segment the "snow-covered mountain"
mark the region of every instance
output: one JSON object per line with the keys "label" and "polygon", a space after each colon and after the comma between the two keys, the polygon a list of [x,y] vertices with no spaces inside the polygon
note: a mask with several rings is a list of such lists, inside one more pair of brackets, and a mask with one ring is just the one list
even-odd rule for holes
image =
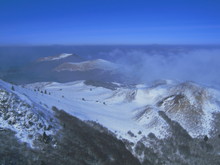
{"label": "snow-covered mountain", "polygon": [[[55,106],[66,111],[67,112],[84,120],[92,120],[100,123],[114,132],[117,132],[118,136],[134,142],[139,140],[144,136],[150,133],[154,133],[157,137],[164,138],[170,135],[170,126],[161,116],[159,112],[162,111],[172,120],[176,121],[194,138],[207,135],[211,137],[211,132],[215,129],[213,125],[214,121],[213,115],[220,112],[218,95],[220,94],[217,90],[206,88],[190,82],[182,83],[176,83],[167,81],[167,83],[156,86],[139,85],[131,87],[125,87],[119,84],[114,84],[118,87],[114,90],[107,89],[103,87],[98,87],[91,85],[87,85],[82,81],[77,81],[75,82],[62,84],[56,83],[38,83],[27,85],[24,87],[34,90],[46,91],[51,93],[51,95],[39,95],[37,92],[30,94],[35,96],[34,98],[35,102],[41,102],[45,104],[49,107]],[[130,131],[136,136],[130,137],[127,132]],[[137,134],[140,130],[143,134]],[[28,91],[25,95],[30,95]]]}
{"label": "snow-covered mountain", "polygon": [[[117,83],[104,83],[92,81],[75,81],[70,83],[42,82],[19,86],[15,86],[15,91],[10,90],[11,85],[1,81],[2,86],[11,92],[21,94],[19,97],[20,99],[24,97],[32,102],[31,107],[37,107],[41,113],[44,108],[46,112],[54,107],[61,109],[69,114],[78,118],[84,121],[92,121],[100,124],[107,128],[126,144],[127,147],[144,165],[147,160],[155,164],[156,159],[175,163],[178,158],[180,162],[191,161],[191,157],[185,160],[182,156],[191,152],[195,154],[202,152],[206,158],[206,155],[198,142],[203,140],[214,139],[220,135],[219,123],[220,109],[220,91],[190,82],[181,83],[172,81],[162,81],[148,85],[149,84],[129,85],[129,86]],[[17,133],[20,130],[26,132],[17,137],[22,138],[23,135],[27,134],[28,130],[2,122],[4,127],[14,129]],[[182,152],[182,149],[177,147],[184,145],[189,146],[189,151],[175,155],[175,152],[170,153],[166,152],[168,146],[176,152]],[[215,149],[212,150],[212,156],[217,156],[220,151],[220,147],[215,146]],[[5,95],[9,98],[13,98],[3,91],[1,99],[3,103]],[[157,154],[157,158],[149,158],[149,154]],[[42,130],[34,130],[42,134]],[[216,143],[215,139],[212,143]],[[39,126],[39,123],[34,124]],[[48,114],[52,113],[48,111]],[[203,144],[207,147],[207,144]]]}
{"label": "snow-covered mountain", "polygon": [[73,54],[64,53],[56,56],[52,56],[41,58],[36,61],[40,62],[49,61],[54,61],[63,59],[67,58],[71,56],[73,56]]}
{"label": "snow-covered mountain", "polygon": [[117,68],[116,64],[113,63],[102,59],[96,59],[98,60],[93,60],[80,62],[76,63],[70,62],[64,63],[55,68],[55,70],[59,72],[62,71],[86,71],[93,70],[97,69],[106,71],[115,70]]}
{"label": "snow-covered mountain", "polygon": [[139,153],[136,151],[140,144],[146,147],[154,148],[154,152],[160,152],[154,143],[150,143],[150,140],[146,137],[154,135],[158,140],[168,139],[174,137],[179,140],[175,143],[180,143],[184,142],[179,138],[184,137],[190,139],[203,139],[204,137],[213,138],[217,137],[220,132],[218,125],[218,119],[215,117],[220,114],[219,100],[220,92],[214,89],[201,86],[191,82],[180,83],[171,81],[164,81],[160,83],[149,85],[141,84],[143,85],[126,86],[117,83],[113,83],[114,88],[105,88],[106,84],[104,83],[99,85],[82,81],[73,82],[64,84],[56,83],[38,83],[26,85],[25,88],[36,90],[45,90],[51,93],[51,95],[43,96],[36,93],[34,98],[35,102],[42,102],[49,107],[56,105],[55,106],[83,120],[89,120],[96,121],[116,134],[117,138],[122,140],[129,144],[130,151],[142,161],[146,159],[144,151]]}
{"label": "snow-covered mountain", "polygon": [[61,55],[45,57],[34,61],[26,65],[19,69],[4,75],[4,80],[16,83],[17,84],[24,84],[36,82],[54,81],[57,82],[69,82],[79,80],[83,80],[106,81],[113,81],[122,82],[125,76],[122,75],[118,65],[110,61],[102,59],[97,59],[89,60],[75,54],[61,54]]}

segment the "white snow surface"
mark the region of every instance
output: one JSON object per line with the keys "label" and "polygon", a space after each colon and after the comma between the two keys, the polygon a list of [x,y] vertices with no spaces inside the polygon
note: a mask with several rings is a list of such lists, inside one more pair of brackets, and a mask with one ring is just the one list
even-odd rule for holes
{"label": "white snow surface", "polygon": [[[59,109],[62,109],[68,113],[83,120],[90,120],[98,122],[112,131],[115,132],[118,138],[125,139],[134,143],[150,133],[154,133],[159,138],[163,138],[170,136],[169,125],[158,115],[158,111],[165,111],[164,106],[159,107],[157,106],[158,102],[173,93],[173,88],[179,87],[174,82],[153,86],[155,87],[144,85],[136,85],[135,88],[119,87],[115,90],[112,90],[101,87],[97,87],[84,84],[84,81],[74,81],[76,82],[64,83],[60,83],[50,82],[29,84],[25,86],[23,92],[32,98],[34,102],[40,102],[50,107],[55,106]],[[185,119],[187,115],[182,115],[183,112],[166,112],[171,119],[179,122],[189,133],[193,137],[197,137],[203,135],[209,135],[209,133],[212,129],[212,121],[213,119],[212,114],[215,112],[219,112],[219,107],[217,103],[217,95],[220,95],[219,92],[213,89],[205,89],[209,96],[215,95],[216,97],[208,97],[207,100],[204,100],[203,111],[199,117],[204,120],[200,124],[200,131],[191,128],[191,126],[186,124]],[[189,101],[190,106],[195,103],[196,96],[193,96],[193,90],[190,94],[188,86],[186,89],[181,89],[183,93]],[[47,94],[43,94],[39,92],[32,92],[39,89],[41,91],[47,91]],[[128,131],[132,132],[134,136],[129,135]]]}
{"label": "white snow surface", "polygon": [[53,61],[63,59],[73,55],[73,54],[72,54],[65,53],[61,54],[57,56],[51,56],[42,58],[38,60],[39,62],[46,61]]}
{"label": "white snow surface", "polygon": [[[91,85],[87,85],[82,81],[77,81],[66,83],[48,82],[42,82],[24,85],[25,86],[16,86],[15,92],[19,95],[21,99],[28,101],[35,104],[41,105],[46,109],[50,109],[54,106],[65,111],[70,114],[79,118],[82,120],[89,120],[96,121],[116,134],[119,139],[125,139],[131,142],[135,143],[150,133],[154,133],[157,138],[165,138],[171,135],[169,131],[169,126],[164,119],[159,116],[158,111],[165,111],[168,117],[180,123],[183,128],[187,130],[192,137],[197,137],[203,135],[209,135],[209,133],[213,128],[212,124],[213,120],[213,113],[220,112],[219,104],[220,92],[214,89],[206,88],[201,87],[192,83],[179,84],[168,81],[164,84],[150,86],[143,84],[130,87],[119,86],[116,90],[112,90],[101,87],[96,87]],[[200,110],[197,117],[202,120],[200,122],[194,125],[190,125],[186,122],[191,120],[185,112],[189,113],[191,111],[190,107],[196,107],[191,110]],[[184,109],[179,111],[178,107],[186,102],[187,108]],[[175,109],[174,103],[178,97],[179,97],[177,109]],[[127,132],[131,131],[135,135],[133,136]],[[184,95],[183,98],[178,95]],[[200,130],[197,130],[197,124]],[[161,106],[157,106],[160,102]],[[194,120],[190,123],[194,124]]]}

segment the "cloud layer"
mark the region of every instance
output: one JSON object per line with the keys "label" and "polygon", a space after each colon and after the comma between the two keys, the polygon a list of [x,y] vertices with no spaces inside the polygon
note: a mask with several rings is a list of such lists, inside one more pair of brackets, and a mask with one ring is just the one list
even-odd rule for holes
{"label": "cloud layer", "polygon": [[147,82],[156,80],[161,79],[168,79],[182,81],[194,81],[202,84],[220,86],[220,49],[198,49],[200,50],[182,51],[184,52],[173,53],[161,52],[157,53],[157,52],[152,53],[141,51],[137,51],[122,52],[118,50],[113,51],[108,55],[118,57],[116,61],[117,63],[121,64],[123,69],[121,70],[124,74],[128,75],[130,79],[132,79],[137,82]]}

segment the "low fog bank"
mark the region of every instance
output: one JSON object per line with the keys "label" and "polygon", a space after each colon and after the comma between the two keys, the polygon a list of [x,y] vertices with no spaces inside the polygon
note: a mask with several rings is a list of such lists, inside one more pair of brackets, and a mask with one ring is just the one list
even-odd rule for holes
{"label": "low fog bank", "polygon": [[[180,81],[192,81],[203,84],[211,86],[215,86],[220,87],[220,78],[219,74],[220,68],[220,49],[198,49],[200,50],[182,51],[184,52],[175,53],[171,52],[171,53],[163,52],[149,53],[147,52],[134,50],[129,52],[122,52],[119,50],[113,51],[108,54],[111,56],[118,57],[116,62],[122,66],[121,72],[126,75],[135,82],[151,82],[157,80],[164,79],[168,79]],[[123,56],[120,54],[125,53]]]}

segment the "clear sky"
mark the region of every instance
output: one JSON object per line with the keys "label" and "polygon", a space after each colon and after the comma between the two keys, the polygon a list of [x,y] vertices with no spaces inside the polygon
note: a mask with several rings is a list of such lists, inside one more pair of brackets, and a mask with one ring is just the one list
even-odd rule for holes
{"label": "clear sky", "polygon": [[0,0],[0,45],[11,44],[220,44],[220,0]]}

